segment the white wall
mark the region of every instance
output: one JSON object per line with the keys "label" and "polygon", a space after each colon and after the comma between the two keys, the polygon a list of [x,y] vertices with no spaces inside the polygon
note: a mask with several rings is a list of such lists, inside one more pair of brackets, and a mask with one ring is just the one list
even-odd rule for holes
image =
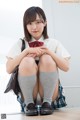
{"label": "white wall", "polygon": [[23,37],[24,36],[23,33],[23,15],[26,9],[31,6],[38,6],[42,7],[42,0],[28,0],[30,1],[26,0],[0,0],[0,113],[4,113],[8,112],[10,113],[14,111],[16,112],[18,111],[19,113],[20,109],[20,104],[17,102],[16,97],[13,93],[14,92],[10,92],[6,94],[4,94],[4,91],[9,80],[10,74],[9,76],[6,72],[5,62],[6,64],[6,55],[12,46],[18,39]]}
{"label": "white wall", "polygon": [[79,53],[80,51],[80,2],[75,3],[74,1],[71,3],[63,3],[65,2],[60,3],[59,0],[43,0],[43,7],[46,13],[48,20],[48,28],[50,37],[52,37],[58,39],[64,45],[71,55],[70,68],[69,72],[65,73],[65,72],[60,71],[60,76],[62,84],[65,90],[67,102],[68,102],[68,106],[72,107],[72,106],[76,107],[80,107],[80,99],[79,95],[80,93],[80,78],[79,74],[80,74],[79,70],[80,66],[80,57]]}
{"label": "white wall", "polygon": [[19,38],[23,37],[23,16],[26,9],[32,6],[38,6],[42,7],[42,0],[28,0],[30,1],[26,0],[0,0],[0,54],[5,54],[5,56],[11,47]]}

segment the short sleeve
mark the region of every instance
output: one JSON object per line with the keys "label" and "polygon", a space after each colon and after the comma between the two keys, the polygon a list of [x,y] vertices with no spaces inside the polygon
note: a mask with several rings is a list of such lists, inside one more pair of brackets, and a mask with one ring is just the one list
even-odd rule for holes
{"label": "short sleeve", "polygon": [[56,48],[56,54],[59,56],[63,56],[61,57],[70,59],[71,57],[71,56],[67,50],[66,51],[66,47],[65,49],[64,46],[59,42],[58,41]]}
{"label": "short sleeve", "polygon": [[21,53],[21,51],[22,41],[20,40],[18,40],[12,47],[6,56],[8,59],[8,57],[13,58],[14,58]]}
{"label": "short sleeve", "polygon": [[[6,56],[8,58],[15,58],[17,56],[21,53],[22,43],[22,39],[19,39],[12,47]],[[27,41],[25,41],[25,48],[28,48],[29,46]]]}

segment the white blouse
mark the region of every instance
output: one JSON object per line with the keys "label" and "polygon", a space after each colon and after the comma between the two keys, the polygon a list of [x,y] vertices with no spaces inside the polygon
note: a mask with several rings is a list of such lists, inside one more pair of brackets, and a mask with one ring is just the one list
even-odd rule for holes
{"label": "white blouse", "polygon": [[[58,56],[62,56],[61,57],[70,59],[70,57],[71,57],[69,53],[58,40],[49,38],[44,40],[43,41],[43,37],[42,37],[37,41],[41,41],[45,43],[43,44],[52,51],[55,52]],[[21,53],[22,41],[19,39],[13,46],[10,50],[7,55],[7,57],[14,58]],[[25,43],[26,48],[29,48],[28,42],[26,40]],[[32,41],[36,41],[33,39],[32,37]]]}

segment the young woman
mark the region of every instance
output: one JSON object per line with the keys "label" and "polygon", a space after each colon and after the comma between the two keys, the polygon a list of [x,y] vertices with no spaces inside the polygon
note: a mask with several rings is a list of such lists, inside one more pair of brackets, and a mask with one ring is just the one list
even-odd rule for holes
{"label": "young woman", "polygon": [[[41,99],[41,104],[40,113],[41,115],[45,115],[52,114],[55,106],[53,106],[60,93],[59,88],[59,76],[58,69],[60,69],[67,72],[69,69],[69,63],[70,55],[60,42],[54,39],[49,38],[47,32],[47,22],[45,14],[43,10],[39,7],[30,7],[25,11],[23,19],[24,35],[24,39],[26,47],[21,53],[22,41],[20,40],[14,45],[10,51],[7,56],[7,60],[6,67],[7,71],[9,74],[12,73],[15,68],[19,65],[18,76],[18,81],[21,91],[23,98],[21,96],[21,99],[23,99],[22,105],[24,102],[24,107],[26,115],[38,115],[38,111],[36,105],[36,104],[38,93]],[[65,97],[64,100],[65,102]],[[67,104],[63,105],[64,106]]]}

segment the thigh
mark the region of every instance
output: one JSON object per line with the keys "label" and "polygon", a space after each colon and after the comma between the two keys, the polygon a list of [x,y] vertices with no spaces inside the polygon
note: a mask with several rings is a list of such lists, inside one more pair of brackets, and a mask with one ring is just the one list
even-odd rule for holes
{"label": "thigh", "polygon": [[39,89],[39,74],[37,69],[37,74],[35,75],[37,75],[36,79],[36,83],[33,90],[33,99],[36,100],[38,95]]}
{"label": "thigh", "polygon": [[44,94],[43,88],[41,83],[39,79],[39,93],[41,100],[43,98]]}
{"label": "thigh", "polygon": [[38,91],[38,81],[37,79],[35,86],[34,87],[33,94],[33,98],[34,100],[37,99]]}
{"label": "thigh", "polygon": [[52,102],[53,101],[57,98],[59,89],[59,81],[56,85],[52,98]]}

